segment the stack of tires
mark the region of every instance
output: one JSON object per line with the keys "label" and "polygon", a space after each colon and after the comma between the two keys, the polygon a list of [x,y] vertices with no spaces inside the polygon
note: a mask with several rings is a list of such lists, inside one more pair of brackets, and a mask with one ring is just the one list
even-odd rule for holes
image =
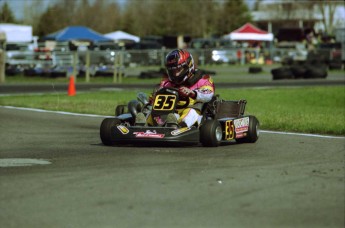
{"label": "stack of tires", "polygon": [[314,53],[310,53],[312,54],[309,54],[306,62],[302,63],[297,63],[293,62],[291,63],[278,68],[273,69],[272,68],[271,73],[273,77],[273,80],[286,79],[315,79],[326,78],[328,74],[327,70],[328,68],[327,60],[321,55],[318,55]]}
{"label": "stack of tires", "polygon": [[287,66],[283,66],[283,67],[276,68],[271,70],[271,73],[273,77],[273,80],[288,79],[293,79],[294,77],[292,73],[291,68]]}
{"label": "stack of tires", "polygon": [[248,72],[252,74],[259,73],[263,71],[261,66],[250,66],[248,70]]}
{"label": "stack of tires", "polygon": [[[341,70],[342,68],[343,63],[342,62],[341,60],[332,60],[331,62],[330,60],[329,66],[329,70]],[[344,68],[345,70],[345,67]]]}

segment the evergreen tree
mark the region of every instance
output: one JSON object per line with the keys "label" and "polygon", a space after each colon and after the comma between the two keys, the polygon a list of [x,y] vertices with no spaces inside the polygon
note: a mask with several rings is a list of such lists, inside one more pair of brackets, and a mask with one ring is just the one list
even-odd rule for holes
{"label": "evergreen tree", "polygon": [[54,5],[49,7],[48,7],[47,11],[44,12],[40,18],[40,20],[38,26],[38,35],[40,36],[44,36],[49,34],[50,33],[60,30],[69,25],[69,24],[62,19],[66,16],[62,7],[58,5]]}
{"label": "evergreen tree", "polygon": [[0,10],[0,23],[16,23],[16,20],[14,15],[12,11],[7,2],[5,2]]}

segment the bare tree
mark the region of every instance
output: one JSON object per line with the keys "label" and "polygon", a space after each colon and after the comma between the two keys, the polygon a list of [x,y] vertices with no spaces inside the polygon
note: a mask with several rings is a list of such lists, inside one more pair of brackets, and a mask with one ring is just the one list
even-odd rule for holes
{"label": "bare tree", "polygon": [[217,28],[220,34],[224,34],[228,33],[241,26],[245,23],[251,21],[251,16],[247,6],[244,2],[243,0],[226,0],[222,6],[218,15],[218,19]]}
{"label": "bare tree", "polygon": [[217,33],[217,23],[220,9],[218,1],[208,0],[191,0],[187,1],[179,0],[171,1],[165,0],[160,1],[156,1],[152,9],[152,14],[156,19],[153,23],[154,30],[154,34],[159,35],[189,35],[195,37],[208,37],[212,35]]}
{"label": "bare tree", "polygon": [[271,4],[259,4],[259,0],[257,0],[259,10],[266,12],[270,19],[277,21],[281,21],[283,26],[295,26],[296,22],[305,22],[302,25],[306,26],[306,21],[309,27],[313,26],[314,23],[320,21],[323,25],[327,34],[332,34],[334,29],[335,24],[334,17],[336,10],[339,5],[344,4],[343,1],[337,0],[305,0],[301,1],[297,0],[291,0],[287,1],[283,0],[279,0],[268,2]]}
{"label": "bare tree", "polygon": [[105,11],[107,7],[107,5],[105,1],[103,0],[97,0],[91,6],[88,16],[92,18],[90,26],[92,28],[99,32],[104,33],[108,32],[109,31],[108,26],[108,22],[106,19],[108,15],[105,15]]}
{"label": "bare tree", "polygon": [[144,1],[131,0],[127,0],[127,6],[124,11],[122,15],[121,24],[121,29],[125,31],[139,36],[143,36],[147,35],[152,34],[155,20],[159,20],[159,18],[154,18],[152,6],[156,3],[152,0]]}
{"label": "bare tree", "polygon": [[75,21],[76,24],[80,25],[91,26],[93,22],[94,18],[90,16],[91,11],[92,13],[91,7],[88,0],[81,0],[76,10]]}
{"label": "bare tree", "polygon": [[315,1],[316,6],[317,5],[320,12],[322,16],[322,22],[324,26],[326,34],[333,34],[334,28],[334,17],[336,9],[340,4],[344,5],[344,3],[343,1],[333,0],[325,0],[321,1]]}
{"label": "bare tree", "polygon": [[103,33],[111,32],[115,30],[119,30],[121,27],[121,18],[122,16],[121,11],[119,7],[116,3],[110,3],[106,8],[104,12],[105,17],[107,21],[107,25],[104,29]]}
{"label": "bare tree", "polygon": [[43,12],[43,7],[40,7],[44,4],[44,0],[38,0],[30,2],[25,1],[24,4],[23,14],[23,18],[22,22],[23,24],[32,25],[33,29],[33,34],[38,34],[38,27],[40,20],[40,18]]}

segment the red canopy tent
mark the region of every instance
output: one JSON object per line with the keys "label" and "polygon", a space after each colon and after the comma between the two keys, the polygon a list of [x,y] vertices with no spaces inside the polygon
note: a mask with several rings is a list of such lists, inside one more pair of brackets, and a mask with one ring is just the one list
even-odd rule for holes
{"label": "red canopy tent", "polygon": [[246,23],[246,24],[227,35],[225,37],[235,41],[273,41],[273,34],[271,33],[269,33],[256,27],[250,23]]}

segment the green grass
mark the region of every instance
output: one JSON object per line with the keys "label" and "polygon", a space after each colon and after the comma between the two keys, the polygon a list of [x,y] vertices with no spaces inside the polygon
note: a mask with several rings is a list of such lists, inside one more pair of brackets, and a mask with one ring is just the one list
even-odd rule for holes
{"label": "green grass", "polygon": [[[259,119],[262,129],[273,130],[297,132],[340,135],[345,135],[345,88],[341,86],[331,87],[312,87],[290,88],[254,89],[217,89],[217,94],[220,94],[222,99],[229,100],[247,99],[246,114],[253,114]],[[123,91],[93,92],[87,93],[78,93],[76,96],[72,97],[60,93],[40,95],[10,96],[0,97],[0,105],[7,105],[23,107],[29,107],[53,110],[106,115],[114,115],[114,109],[117,104],[127,104],[128,101],[136,98],[137,91],[131,91],[125,90]],[[149,89],[143,92],[151,92]]]}
{"label": "green grass", "polygon": [[[227,82],[231,82],[266,81],[271,81],[272,76],[269,69],[276,66],[265,67],[263,71],[257,74],[248,74],[248,69],[249,65],[242,66],[236,65],[206,65],[208,66],[201,67],[201,69],[208,70],[216,72],[213,76],[215,83]],[[138,83],[155,85],[159,80],[159,78],[145,79],[141,79],[138,77],[142,71],[154,70],[156,71],[160,69],[160,66],[140,66],[142,67],[129,68],[131,67],[126,68],[125,72],[126,76],[122,78],[122,83],[129,84],[136,84]],[[31,84],[36,83],[66,83],[69,79],[65,77],[49,78],[51,77],[38,77],[40,76],[31,77],[20,75],[14,76],[6,76],[6,84],[25,83]],[[113,83],[113,79],[112,75],[107,77],[91,77],[90,80],[91,83]],[[85,77],[77,77],[77,83],[86,83]]]}
{"label": "green grass", "polygon": [[236,99],[245,98],[248,102],[246,112],[257,116],[261,123],[262,128],[267,129],[274,130],[311,133],[330,134],[345,135],[345,89],[342,85],[338,87],[318,87],[267,89],[257,90],[237,90],[224,93],[227,99]]}

